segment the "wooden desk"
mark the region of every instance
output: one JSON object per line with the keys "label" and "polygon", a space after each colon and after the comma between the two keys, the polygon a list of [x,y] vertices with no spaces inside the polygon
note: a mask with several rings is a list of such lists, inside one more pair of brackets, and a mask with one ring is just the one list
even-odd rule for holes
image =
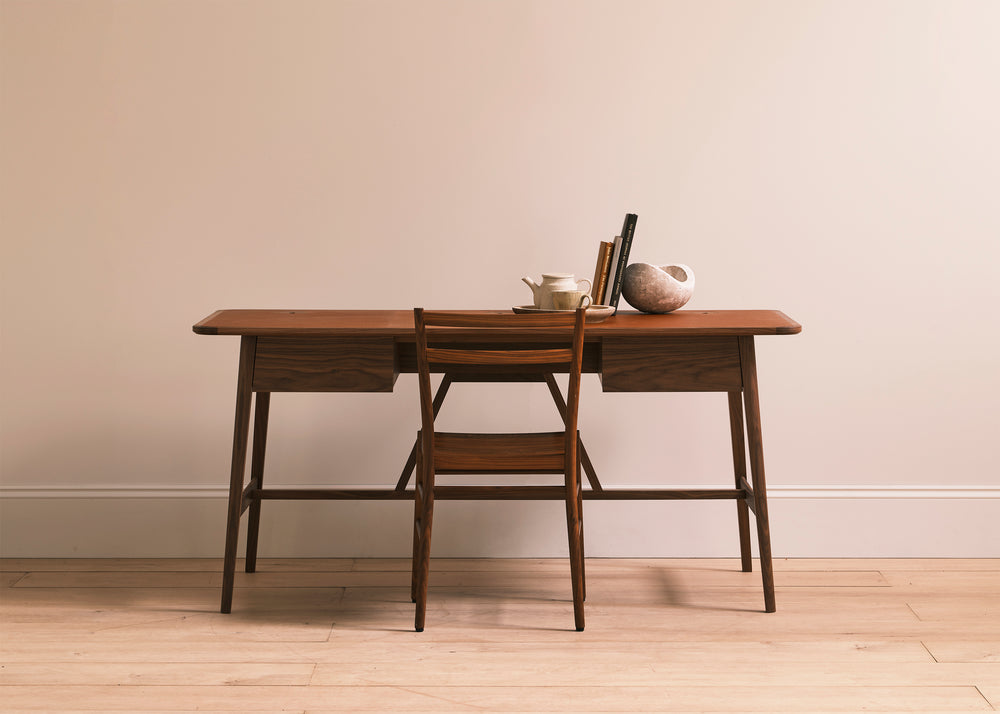
{"label": "wooden desk", "polygon": [[[264,463],[270,394],[274,392],[392,392],[398,374],[416,371],[412,310],[219,310],[193,326],[197,334],[241,336],[221,612],[231,612],[240,517],[249,509],[246,572],[255,571],[261,500],[270,499],[412,499],[412,490],[406,488],[413,462],[407,464],[395,487],[380,489],[273,489],[264,487]],[[600,376],[604,392],[708,391],[728,393],[734,467],[734,489],[603,489],[586,454],[582,452],[590,486],[583,494],[588,499],[736,499],[742,567],[746,573],[752,569],[748,513],[755,514],[766,612],[775,612],[775,606],[754,343],[754,336],[799,333],[801,326],[778,311],[679,311],[661,316],[622,312],[604,321],[587,325],[583,370]],[[496,380],[546,381],[559,408],[563,401],[552,374],[525,373],[497,375]],[[519,343],[543,343],[553,335],[549,331],[529,328],[515,337]],[[474,494],[457,486],[435,488],[435,498],[469,499]],[[514,499],[530,497],[515,487],[498,487],[489,493],[489,498]],[[249,483],[244,483],[250,416],[253,409],[254,427]],[[435,402],[439,408],[450,383],[464,379],[461,373],[446,374]],[[490,336],[455,328],[454,341],[488,340]],[[562,500],[562,487],[554,487],[551,498]],[[750,480],[747,476],[746,453],[749,452]]]}

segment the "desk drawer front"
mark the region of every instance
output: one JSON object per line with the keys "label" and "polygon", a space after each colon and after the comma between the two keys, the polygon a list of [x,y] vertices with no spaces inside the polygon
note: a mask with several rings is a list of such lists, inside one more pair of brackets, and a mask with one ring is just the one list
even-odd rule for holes
{"label": "desk drawer front", "polygon": [[738,341],[737,337],[694,337],[651,339],[617,338],[604,339],[602,349],[602,389],[607,392],[650,391],[729,391],[742,389]]}
{"label": "desk drawer front", "polygon": [[280,392],[285,391],[320,392],[391,392],[398,372],[396,368],[393,342],[392,338],[376,338],[344,340],[324,337],[298,337],[280,338],[258,337],[253,382],[254,391]]}

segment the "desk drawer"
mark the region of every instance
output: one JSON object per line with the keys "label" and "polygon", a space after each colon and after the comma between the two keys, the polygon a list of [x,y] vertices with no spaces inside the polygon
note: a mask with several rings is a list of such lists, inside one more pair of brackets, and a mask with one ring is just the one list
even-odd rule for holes
{"label": "desk drawer", "polygon": [[742,389],[738,337],[692,337],[688,338],[605,338],[602,345],[602,387],[605,392],[653,391],[733,391]]}
{"label": "desk drawer", "polygon": [[391,392],[398,373],[392,338],[353,338],[349,340],[325,337],[258,337],[253,377],[253,390],[272,392],[294,391],[305,392]]}

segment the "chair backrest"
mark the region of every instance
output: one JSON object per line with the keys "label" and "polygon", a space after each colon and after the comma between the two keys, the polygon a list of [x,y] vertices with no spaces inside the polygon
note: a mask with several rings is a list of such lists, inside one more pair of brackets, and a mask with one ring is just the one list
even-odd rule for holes
{"label": "chair backrest", "polygon": [[415,308],[414,314],[422,428],[426,438],[433,438],[434,416],[430,376],[431,370],[467,375],[480,373],[494,377],[503,373],[510,381],[554,372],[569,372],[569,381],[564,422],[568,438],[576,439],[584,337],[585,309],[579,309],[573,312],[528,314],[431,311]]}

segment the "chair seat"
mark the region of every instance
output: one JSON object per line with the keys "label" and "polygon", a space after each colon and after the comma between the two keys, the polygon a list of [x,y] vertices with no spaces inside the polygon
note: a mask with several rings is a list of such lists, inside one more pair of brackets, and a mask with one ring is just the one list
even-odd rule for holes
{"label": "chair seat", "polygon": [[501,434],[435,432],[434,451],[434,468],[437,473],[475,474],[480,473],[563,473],[565,468],[566,432]]}

